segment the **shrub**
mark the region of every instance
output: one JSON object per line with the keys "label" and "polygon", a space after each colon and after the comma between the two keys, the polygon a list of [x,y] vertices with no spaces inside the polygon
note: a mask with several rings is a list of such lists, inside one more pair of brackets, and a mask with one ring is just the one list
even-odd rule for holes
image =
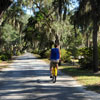
{"label": "shrub", "polygon": [[42,58],[50,58],[50,54],[51,50],[50,49],[48,50],[39,51],[41,52],[39,53]]}
{"label": "shrub", "polygon": [[61,49],[61,60],[64,62],[71,62],[71,52],[64,49]]}
{"label": "shrub", "polygon": [[84,47],[86,48],[81,48],[80,51],[80,56],[81,58],[79,60],[80,67],[84,68],[85,69],[92,69],[92,65],[93,61],[92,57],[93,59],[92,55],[93,57],[92,50],[93,52],[92,48],[88,48]]}
{"label": "shrub", "polygon": [[46,58],[45,57],[44,53],[48,50],[41,50],[40,52],[39,50],[39,54],[42,58]]}
{"label": "shrub", "polygon": [[11,53],[7,53],[5,54],[8,58],[8,60],[12,58],[13,54]]}
{"label": "shrub", "polygon": [[18,51],[16,52],[16,56],[18,56],[22,54],[20,53],[22,52]]}
{"label": "shrub", "polygon": [[5,61],[10,60],[12,58],[13,54],[9,52],[4,52],[0,53],[0,60]]}
{"label": "shrub", "polygon": [[99,45],[98,49],[99,61],[100,59],[100,47]]}
{"label": "shrub", "polygon": [[47,50],[44,54],[44,55],[46,58],[50,58],[50,56],[51,50]]}
{"label": "shrub", "polygon": [[38,49],[34,49],[32,53],[37,54],[39,53]]}
{"label": "shrub", "polygon": [[0,57],[0,60],[5,61],[9,60],[8,59],[7,55],[3,55],[3,53]]}
{"label": "shrub", "polygon": [[68,49],[68,51],[70,51],[72,55],[73,56],[75,57],[73,58],[78,58],[79,54],[79,52],[78,48],[76,48],[75,46]]}
{"label": "shrub", "polygon": [[98,49],[99,61],[99,66],[100,64],[100,47],[99,45]]}
{"label": "shrub", "polygon": [[[70,55],[71,57],[71,52],[68,51],[64,49],[61,49],[61,61],[66,62],[71,62],[71,60]],[[50,58],[51,49],[50,51],[50,49],[48,50],[41,51],[40,56],[43,58]]]}

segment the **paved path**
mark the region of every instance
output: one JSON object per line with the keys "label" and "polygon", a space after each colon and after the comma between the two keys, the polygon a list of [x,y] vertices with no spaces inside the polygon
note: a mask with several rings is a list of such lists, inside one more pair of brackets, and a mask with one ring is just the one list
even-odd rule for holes
{"label": "paved path", "polygon": [[97,94],[92,92],[86,91],[84,90],[82,86],[76,84],[76,80],[75,82],[71,77],[64,75],[60,72],[56,83],[52,83],[52,82],[49,77],[49,65],[47,64],[41,60],[35,58],[32,54],[28,53],[18,57],[10,66],[11,67],[3,70],[5,71],[0,72],[0,100],[100,100],[100,95]]}

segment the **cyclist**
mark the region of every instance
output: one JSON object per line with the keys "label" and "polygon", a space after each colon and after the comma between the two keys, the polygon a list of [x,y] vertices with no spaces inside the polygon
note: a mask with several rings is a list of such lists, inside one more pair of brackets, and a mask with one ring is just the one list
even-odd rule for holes
{"label": "cyclist", "polygon": [[58,70],[58,64],[61,56],[60,51],[59,45],[57,44],[53,45],[56,47],[54,48],[51,49],[50,61],[51,59],[50,66],[50,78],[52,78],[52,67],[56,67]]}

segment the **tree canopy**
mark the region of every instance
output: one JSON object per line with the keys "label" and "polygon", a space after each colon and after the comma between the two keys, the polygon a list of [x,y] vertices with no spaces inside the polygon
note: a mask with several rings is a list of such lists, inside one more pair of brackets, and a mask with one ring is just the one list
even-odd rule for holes
{"label": "tree canopy", "polygon": [[[38,48],[39,52],[44,51],[51,49],[53,45],[55,42],[59,44],[60,44],[61,48],[63,48],[70,51],[72,55],[76,57],[76,51],[82,47],[93,48],[92,57],[94,58],[90,61],[93,61],[93,70],[94,72],[98,71],[98,45],[98,37],[100,18],[100,11],[99,13],[100,7],[99,8],[100,2],[100,0],[77,0],[77,4],[80,5],[75,8],[76,9],[71,9],[72,5],[74,4],[74,0],[19,0],[13,1],[12,5],[7,9],[7,8],[11,3],[11,0],[5,1],[7,0],[0,0],[0,5],[2,4],[0,11],[0,16],[3,11],[6,11],[5,12],[1,18],[2,18],[2,23],[0,27],[0,46],[3,45],[2,50],[6,49],[6,47],[10,48],[10,44],[14,48],[9,50],[13,52],[17,47],[17,51],[22,52],[26,49],[29,49],[34,50]],[[33,15],[27,15],[27,14],[24,9],[31,9],[29,10],[33,12]]]}

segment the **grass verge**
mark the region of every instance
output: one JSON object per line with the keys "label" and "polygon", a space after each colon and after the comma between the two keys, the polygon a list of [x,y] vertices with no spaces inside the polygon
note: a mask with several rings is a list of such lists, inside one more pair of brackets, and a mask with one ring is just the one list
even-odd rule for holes
{"label": "grass verge", "polygon": [[35,54],[33,55],[39,59],[43,60],[47,63],[50,63],[50,60],[46,58],[41,58],[41,56],[37,54]]}
{"label": "grass verge", "polygon": [[99,93],[100,93],[100,73],[95,74],[91,71],[87,70],[83,70],[76,66],[61,66],[60,69],[61,71],[67,74],[72,76],[74,78],[81,84],[86,87],[87,90],[91,90],[96,92]]}
{"label": "grass verge", "polygon": [[[60,70],[66,74],[71,76],[81,84],[86,87],[87,90],[96,91],[94,92],[100,93],[100,72],[98,73],[94,73],[91,71],[87,70],[83,70],[78,67],[79,66],[72,66],[68,65],[64,64],[66,65],[59,66],[59,70]],[[42,60],[43,60],[48,63],[49,63],[51,62],[47,59],[42,58]],[[36,56],[39,58],[39,55]]]}
{"label": "grass verge", "polygon": [[0,71],[4,68],[8,68],[8,65],[13,62],[13,60],[5,61],[1,61],[0,59]]}

